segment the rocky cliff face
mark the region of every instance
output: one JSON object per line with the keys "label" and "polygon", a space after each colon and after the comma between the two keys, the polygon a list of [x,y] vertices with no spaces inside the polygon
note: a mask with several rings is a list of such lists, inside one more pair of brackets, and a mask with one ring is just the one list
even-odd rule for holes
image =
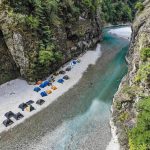
{"label": "rocky cliff face", "polygon": [[[124,79],[123,79],[119,89],[114,98],[113,109],[113,120],[117,129],[117,134],[121,148],[121,150],[135,149],[133,150],[140,149],[133,141],[134,140],[130,138],[130,132],[133,128],[137,126],[137,115],[140,113],[137,108],[137,104],[141,101],[145,101],[143,99],[150,96],[150,42],[150,1],[146,0],[144,3],[144,8],[143,10],[138,12],[133,24],[132,29],[133,31],[131,44],[129,52],[127,58],[129,69],[128,73]],[[141,143],[146,147],[145,143]],[[142,150],[142,145],[141,148]]]}
{"label": "rocky cliff face", "polygon": [[19,77],[19,70],[18,70],[16,65],[9,51],[8,50],[7,46],[4,39],[3,33],[0,30],[0,63],[1,61],[0,65],[1,63],[0,68],[0,84],[1,84],[11,79],[13,79],[17,77],[18,75]]}
{"label": "rocky cliff face", "polygon": [[[56,46],[57,51],[61,52],[61,60],[56,60],[48,65],[44,65],[40,63],[39,58],[39,44],[43,33],[38,32],[33,29],[29,29],[29,27],[25,25],[26,21],[27,15],[20,13],[16,13],[14,8],[9,5],[6,0],[1,1],[0,14],[0,31],[3,35],[3,39],[6,45],[6,48],[9,54],[5,57],[10,57],[10,61],[14,63],[15,70],[19,70],[19,74],[23,77],[29,81],[34,81],[38,79],[46,77],[50,73],[56,70],[63,64],[72,58],[77,56],[85,51],[95,45],[100,38],[101,31],[101,27],[100,18],[98,15],[97,10],[92,14],[89,15],[90,11],[89,9],[81,8],[85,10],[79,15],[75,17],[70,11],[69,6],[65,5],[61,6],[62,12],[59,16],[64,22],[58,25],[52,26],[53,35],[51,38],[51,42],[53,42]],[[4,62],[1,59],[0,62],[5,66]],[[47,27],[46,19],[44,27]],[[0,51],[4,52],[4,49],[1,48]],[[2,80],[3,82],[3,78],[0,78],[0,84]],[[12,67],[7,70],[11,71]],[[14,73],[18,75],[18,71]],[[8,80],[13,78],[7,78]],[[41,23],[44,24],[44,22]]]}

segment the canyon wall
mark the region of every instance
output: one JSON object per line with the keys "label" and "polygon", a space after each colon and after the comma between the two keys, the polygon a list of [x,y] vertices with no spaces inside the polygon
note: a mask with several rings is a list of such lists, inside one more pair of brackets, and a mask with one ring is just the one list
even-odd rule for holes
{"label": "canyon wall", "polygon": [[148,144],[150,139],[149,136],[150,136],[148,126],[147,119],[145,119],[146,115],[150,117],[150,111],[145,107],[149,107],[150,97],[150,1],[146,0],[142,5],[143,9],[138,11],[132,26],[132,30],[133,30],[131,43],[127,59],[128,64],[129,68],[128,73],[123,79],[119,89],[114,98],[113,107],[113,115],[112,113],[114,123],[117,128],[117,134],[121,148],[121,150],[129,150],[127,149],[136,150],[147,150],[150,145]]}
{"label": "canyon wall", "polygon": [[[100,40],[101,30],[101,23],[98,8],[92,11],[84,5],[79,4],[80,2],[76,1],[75,3],[69,4],[64,2],[60,3],[57,9],[57,16],[54,16],[56,19],[53,24],[48,23],[51,16],[47,16],[46,11],[44,10],[46,6],[35,6],[39,9],[36,14],[32,14],[35,12],[28,14],[28,10],[23,13],[23,9],[31,8],[32,5],[26,7],[22,5],[19,6],[12,2],[8,3],[7,1],[3,0],[0,6],[0,32],[3,34],[2,39],[5,43],[5,49],[1,47],[0,50],[2,54],[5,51],[7,51],[6,55],[9,59],[9,61],[13,63],[13,67],[8,68],[9,76],[5,76],[1,77],[3,72],[0,72],[0,83],[3,83],[20,75],[22,77],[29,81],[33,81],[44,78],[57,69],[66,62],[82,53],[87,50],[91,48]],[[38,11],[40,11],[40,15],[38,17],[38,27],[34,27],[37,17]],[[0,58],[0,63],[2,63],[4,68],[8,65]],[[17,9],[22,9],[22,13]],[[72,10],[76,8],[78,10]],[[41,16],[42,12],[44,15]],[[45,19],[41,18],[44,16]],[[43,7],[42,9],[39,7]],[[59,19],[56,18],[59,17]]]}

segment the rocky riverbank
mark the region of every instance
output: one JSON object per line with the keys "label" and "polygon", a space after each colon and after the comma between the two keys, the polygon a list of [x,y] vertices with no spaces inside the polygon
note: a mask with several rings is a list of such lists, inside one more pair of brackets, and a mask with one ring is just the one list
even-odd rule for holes
{"label": "rocky riverbank", "polygon": [[[149,28],[150,22],[149,16],[150,12],[150,1],[148,0],[143,3],[144,8],[143,10],[138,12],[133,24],[132,29],[133,30],[131,44],[129,52],[127,57],[128,63],[129,68],[128,73],[122,82],[121,81],[120,87],[118,91],[114,97],[113,107],[113,113],[112,115],[114,124],[117,130],[116,131],[116,135],[118,138],[121,150],[127,150],[131,148],[136,149],[141,145],[135,145],[135,140],[133,137],[136,135],[133,135],[132,130],[137,124],[137,116],[140,111],[138,110],[137,103],[144,101],[145,98],[150,96],[150,82],[149,78],[150,74],[150,68],[148,51],[150,51],[149,46],[150,48],[150,41],[149,36],[150,38],[150,32]],[[142,145],[147,146],[145,143]]]}

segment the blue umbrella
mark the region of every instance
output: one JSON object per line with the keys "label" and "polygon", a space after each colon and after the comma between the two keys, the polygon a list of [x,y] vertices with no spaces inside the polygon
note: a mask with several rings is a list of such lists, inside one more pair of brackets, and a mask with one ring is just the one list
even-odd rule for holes
{"label": "blue umbrella", "polygon": [[39,87],[35,87],[34,90],[34,91],[39,92],[41,89]]}
{"label": "blue umbrella", "polygon": [[43,97],[47,96],[47,94],[44,90],[44,92],[42,92],[39,94]]}

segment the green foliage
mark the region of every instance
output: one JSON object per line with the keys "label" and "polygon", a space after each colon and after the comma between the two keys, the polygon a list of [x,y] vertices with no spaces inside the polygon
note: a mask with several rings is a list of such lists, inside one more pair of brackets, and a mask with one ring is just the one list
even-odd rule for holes
{"label": "green foliage", "polygon": [[39,25],[39,19],[35,17],[34,18],[31,14],[29,17],[28,15],[25,19],[26,22],[28,26],[32,29],[37,29]]}
{"label": "green foliage", "polygon": [[102,0],[100,4],[102,9],[102,16],[103,14],[102,18],[107,22],[115,24],[115,23],[120,22],[127,22],[132,20],[132,11],[128,4],[124,2],[118,0],[114,2],[115,1],[109,0]]}
{"label": "green foliage", "polygon": [[150,97],[148,97],[144,99],[139,102],[138,107],[139,112],[137,120],[137,124],[136,127],[135,127],[130,131],[129,132],[129,142],[130,150],[146,150],[150,149],[150,108],[149,110],[150,106]]}
{"label": "green foliage", "polygon": [[142,2],[137,2],[135,6],[135,9],[139,10],[137,11],[142,11],[144,8],[144,6]]}
{"label": "green foliage", "polygon": [[140,67],[135,78],[135,80],[136,82],[147,81],[150,74],[150,62],[148,62],[144,64],[140,66]]}
{"label": "green foliage", "polygon": [[128,112],[122,112],[119,117],[119,121],[122,122],[123,122],[128,119],[129,115]]}
{"label": "green foliage", "polygon": [[150,59],[150,48],[143,48],[140,53],[141,57],[144,61],[148,59],[149,57]]}
{"label": "green foliage", "polygon": [[41,64],[49,67],[50,65],[51,64],[57,61],[60,61],[62,59],[62,55],[59,51],[55,51],[55,45],[49,43],[47,47],[45,49],[45,45],[41,44],[40,46],[39,57],[39,61]]}

